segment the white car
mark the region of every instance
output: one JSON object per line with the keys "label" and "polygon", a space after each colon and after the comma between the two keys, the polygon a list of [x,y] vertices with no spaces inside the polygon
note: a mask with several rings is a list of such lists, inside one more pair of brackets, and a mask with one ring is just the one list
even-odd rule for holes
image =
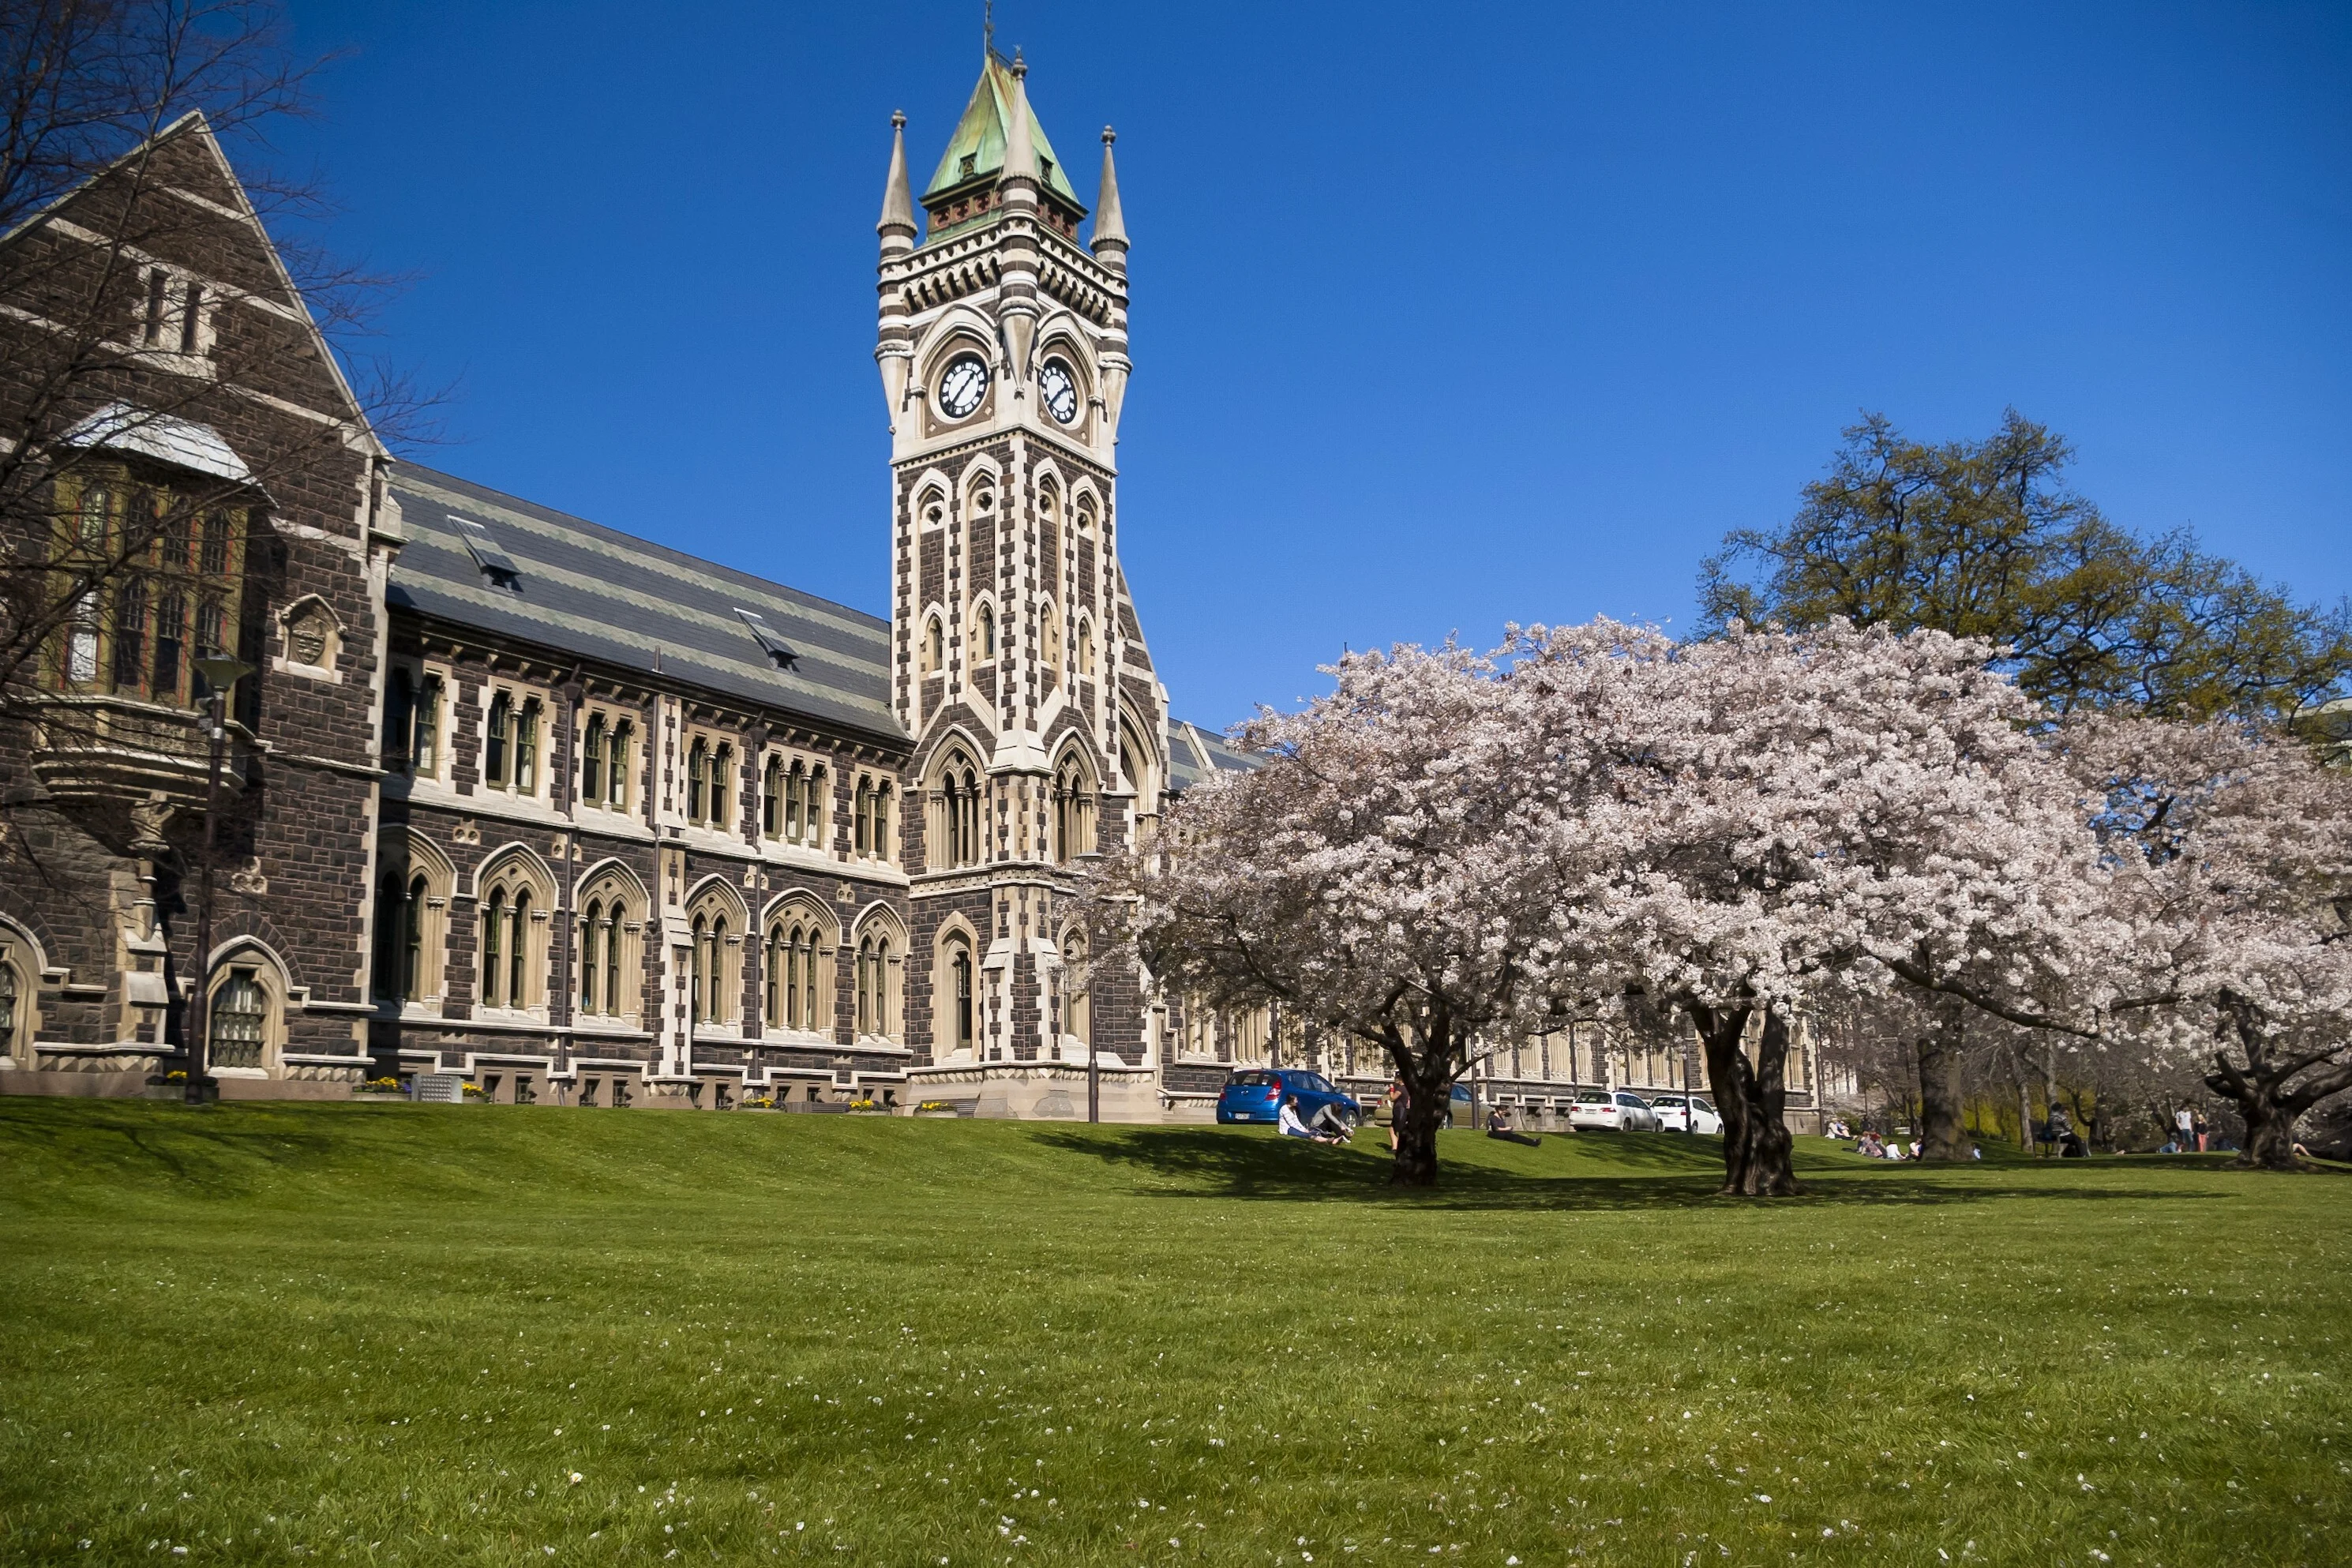
{"label": "white car", "polygon": [[1715,1135],[1722,1131],[1722,1120],[1716,1109],[1706,1099],[1673,1094],[1655,1097],[1649,1102],[1664,1130]]}
{"label": "white car", "polygon": [[1646,1101],[1630,1092],[1590,1089],[1577,1092],[1570,1103],[1569,1116],[1571,1129],[1590,1131],[1641,1131],[1660,1130],[1660,1121]]}

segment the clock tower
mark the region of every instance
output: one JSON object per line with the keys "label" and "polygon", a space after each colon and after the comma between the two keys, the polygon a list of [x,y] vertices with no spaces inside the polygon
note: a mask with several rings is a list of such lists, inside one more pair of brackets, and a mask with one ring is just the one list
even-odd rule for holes
{"label": "clock tower", "polygon": [[899,827],[911,885],[902,991],[918,1091],[977,1100],[980,1114],[1083,1118],[1091,1088],[1107,1120],[1157,1120],[1158,1028],[1141,977],[1097,963],[1074,896],[1088,859],[1150,833],[1161,809],[1169,756],[1167,706],[1118,564],[1116,440],[1128,376],[1128,253],[1108,128],[1090,234],[1078,237],[1089,216],[1028,100],[1026,65],[989,51],[971,99],[919,198],[910,188],[903,115],[898,115],[880,224],[878,363],[891,426],[892,701],[914,742]]}

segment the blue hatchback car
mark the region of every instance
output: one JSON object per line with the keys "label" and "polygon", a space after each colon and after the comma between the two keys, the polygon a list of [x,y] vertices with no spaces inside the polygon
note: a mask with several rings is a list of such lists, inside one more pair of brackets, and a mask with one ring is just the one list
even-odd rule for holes
{"label": "blue hatchback car", "polygon": [[1297,1095],[1301,1119],[1311,1123],[1324,1106],[1336,1106],[1338,1113],[1351,1128],[1363,1121],[1362,1106],[1318,1072],[1304,1069],[1248,1069],[1232,1075],[1217,1101],[1216,1117],[1219,1123],[1276,1123],[1285,1095]]}

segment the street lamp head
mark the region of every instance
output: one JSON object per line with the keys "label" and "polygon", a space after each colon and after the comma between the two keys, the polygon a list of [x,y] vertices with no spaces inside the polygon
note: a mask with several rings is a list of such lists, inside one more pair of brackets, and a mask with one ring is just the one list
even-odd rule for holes
{"label": "street lamp head", "polygon": [[227,655],[209,655],[197,658],[193,662],[194,666],[214,690],[226,690],[247,674],[252,673],[253,667]]}

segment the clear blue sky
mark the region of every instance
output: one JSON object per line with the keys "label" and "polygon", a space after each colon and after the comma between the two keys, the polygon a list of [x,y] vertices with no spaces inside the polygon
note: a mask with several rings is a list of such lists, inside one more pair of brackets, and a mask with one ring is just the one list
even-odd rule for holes
{"label": "clear blue sky", "polygon": [[[1149,638],[1181,714],[1218,725],[1319,688],[1313,668],[1340,649],[1607,614],[1689,624],[1696,563],[1728,528],[1780,521],[1863,409],[1927,438],[1981,436],[2011,404],[2078,444],[2077,484],[2131,527],[2196,526],[2208,544],[2316,600],[2352,592],[2352,6],[1753,5],[1000,3],[998,40],[1026,48],[1034,104],[1090,200],[1099,127],[1115,122],[1132,256],[1134,376],[1122,426],[1122,546]],[[385,349],[428,378],[460,382],[439,467],[884,613],[887,416],[873,360],[875,232],[892,109],[905,109],[918,174],[930,168],[978,74],[980,2],[734,5],[296,2],[300,44],[354,51],[326,76],[321,118],[283,140],[293,161],[318,163],[344,208],[331,242],[418,280],[390,312]]]}

